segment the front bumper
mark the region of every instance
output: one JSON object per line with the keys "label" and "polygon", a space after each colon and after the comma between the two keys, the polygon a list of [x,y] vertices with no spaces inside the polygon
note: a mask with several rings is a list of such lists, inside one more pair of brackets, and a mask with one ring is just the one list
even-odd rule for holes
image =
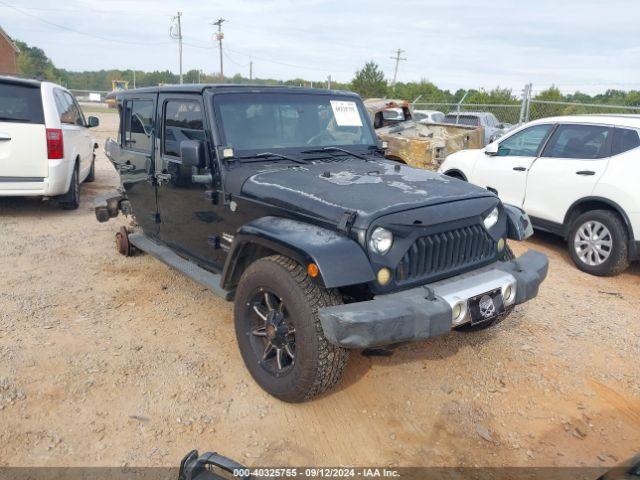
{"label": "front bumper", "polygon": [[347,348],[365,348],[424,339],[449,332],[453,328],[469,322],[468,313],[461,315],[455,323],[452,315],[454,306],[460,304],[464,309],[468,298],[499,288],[505,293],[511,289],[512,295],[504,301],[508,307],[526,302],[536,296],[540,285],[546,277],[548,269],[548,259],[544,254],[530,250],[514,261],[500,262],[441,281],[400,292],[376,296],[373,300],[322,308],[318,312],[325,336],[330,343]]}

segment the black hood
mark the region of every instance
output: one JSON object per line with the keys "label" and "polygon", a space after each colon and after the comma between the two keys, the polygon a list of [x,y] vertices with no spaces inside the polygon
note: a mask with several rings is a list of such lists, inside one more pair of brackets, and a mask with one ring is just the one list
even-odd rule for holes
{"label": "black hood", "polygon": [[435,172],[411,167],[382,159],[366,161],[355,158],[336,162],[322,162],[292,166],[288,164],[248,165],[236,168],[232,175],[238,190],[245,196],[255,198],[288,210],[311,215],[337,223],[346,210],[357,212],[356,227],[365,227],[374,219],[383,215],[416,208],[472,198],[494,196],[491,192],[462,181],[441,175]]}

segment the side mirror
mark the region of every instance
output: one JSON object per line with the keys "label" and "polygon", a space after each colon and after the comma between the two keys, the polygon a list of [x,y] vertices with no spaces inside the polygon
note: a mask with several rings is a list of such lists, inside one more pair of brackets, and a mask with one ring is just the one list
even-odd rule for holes
{"label": "side mirror", "polygon": [[494,156],[498,154],[499,148],[499,143],[497,142],[493,142],[488,144],[485,148],[485,154],[490,156]]}
{"label": "side mirror", "polygon": [[180,148],[182,164],[185,167],[189,168],[191,167],[202,168],[206,167],[204,142],[195,140],[185,140],[180,143]]}
{"label": "side mirror", "polygon": [[99,126],[99,120],[97,117],[93,116],[90,116],[87,118],[88,128],[93,128]]}

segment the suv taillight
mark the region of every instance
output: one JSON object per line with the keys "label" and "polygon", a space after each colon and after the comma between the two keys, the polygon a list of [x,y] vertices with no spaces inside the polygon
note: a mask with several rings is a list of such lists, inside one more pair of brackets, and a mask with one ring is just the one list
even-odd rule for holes
{"label": "suv taillight", "polygon": [[48,154],[48,159],[60,159],[64,158],[63,133],[61,129],[46,129],[47,148]]}

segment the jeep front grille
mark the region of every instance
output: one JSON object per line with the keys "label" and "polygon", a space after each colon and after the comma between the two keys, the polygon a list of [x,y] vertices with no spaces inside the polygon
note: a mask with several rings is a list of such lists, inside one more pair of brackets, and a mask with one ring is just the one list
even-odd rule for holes
{"label": "jeep front grille", "polygon": [[402,283],[419,279],[433,277],[443,274],[459,272],[480,264],[485,263],[494,258],[496,254],[496,245],[493,239],[481,225],[474,225],[441,233],[433,234],[417,238],[402,258],[395,271],[396,283]]}

